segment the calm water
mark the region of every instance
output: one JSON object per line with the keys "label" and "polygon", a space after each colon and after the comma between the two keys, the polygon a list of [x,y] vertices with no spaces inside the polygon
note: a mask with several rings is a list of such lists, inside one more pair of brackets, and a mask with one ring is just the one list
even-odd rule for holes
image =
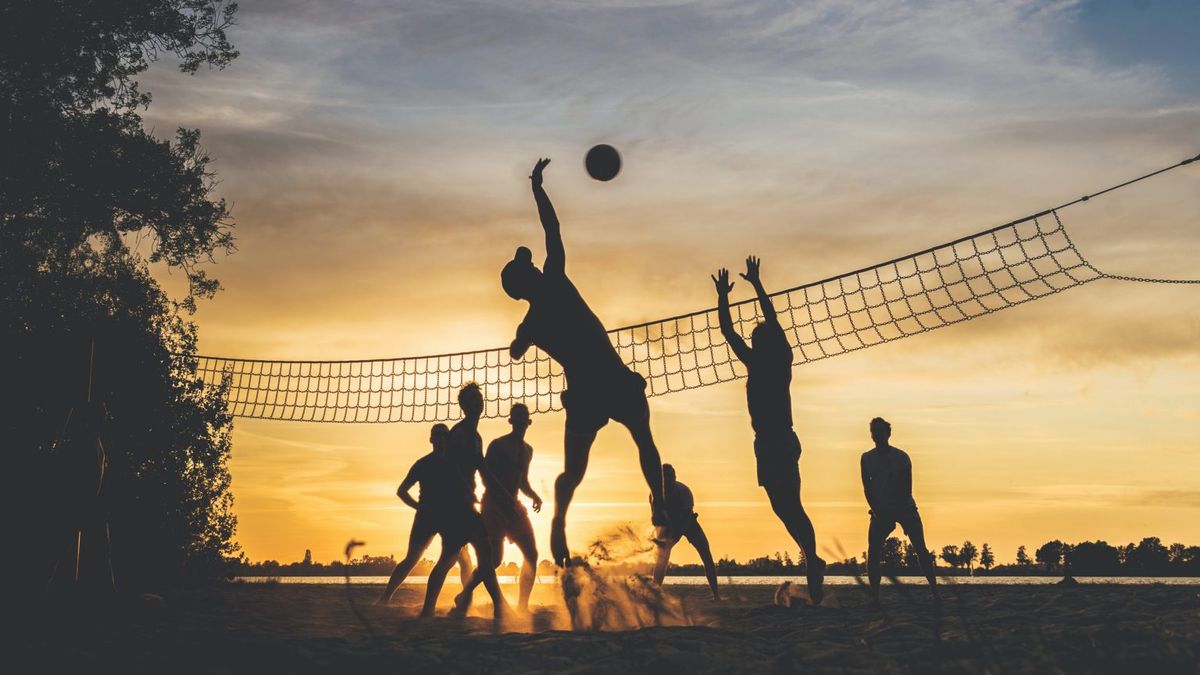
{"label": "calm water", "polygon": [[[1143,585],[1154,584],[1188,586],[1200,585],[1200,577],[1076,577],[1081,584]],[[1061,577],[956,577],[939,577],[939,583],[958,585],[1054,585]],[[281,584],[338,585],[345,583],[345,577],[309,576],[295,577],[237,577],[234,582],[253,583],[277,582]],[[719,577],[720,584],[736,586],[743,585],[777,585],[787,580],[804,583],[802,577],[756,576],[736,576],[732,577]],[[666,585],[701,586],[708,584],[703,576],[668,576],[665,581]],[[358,576],[349,578],[353,585],[382,585],[387,583],[388,576]],[[831,586],[853,586],[859,582],[853,576],[828,576],[824,582]],[[428,577],[414,576],[405,580],[405,585],[425,585]],[[903,584],[925,584],[924,577],[899,577]],[[540,576],[537,582],[541,584],[556,584],[556,576]],[[517,584],[517,576],[499,576],[501,584]],[[459,583],[457,575],[451,574],[446,581],[447,585]],[[889,584],[889,580],[885,578],[882,583]]]}

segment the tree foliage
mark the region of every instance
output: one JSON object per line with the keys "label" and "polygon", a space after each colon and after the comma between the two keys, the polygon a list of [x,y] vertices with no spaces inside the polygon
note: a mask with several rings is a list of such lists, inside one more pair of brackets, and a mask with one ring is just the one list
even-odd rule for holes
{"label": "tree foliage", "polygon": [[988,570],[995,565],[995,555],[986,541],[982,546],[979,559],[980,565],[983,569]]}
{"label": "tree foliage", "polygon": [[[108,407],[108,421],[101,433],[109,458],[102,508],[111,524],[115,569],[120,585],[161,584],[210,569],[234,547],[228,468],[231,422],[218,393],[204,391],[195,379],[196,328],[188,319],[197,299],[211,296],[219,287],[204,271],[203,264],[234,249],[227,203],[213,195],[215,182],[196,130],[182,129],[164,140],[145,130],[139,112],[152,100],[135,78],[160,57],[169,54],[184,72],[225,65],[238,55],[226,39],[237,5],[216,0],[11,0],[0,5],[0,273],[0,333],[11,412],[3,430],[13,446],[20,483],[17,498],[27,506],[18,534],[44,559],[53,558],[65,523],[60,437],[69,410],[78,409],[86,393],[91,346],[95,344],[94,392]],[[156,263],[185,274],[190,288],[183,298],[168,298],[149,271]]]}

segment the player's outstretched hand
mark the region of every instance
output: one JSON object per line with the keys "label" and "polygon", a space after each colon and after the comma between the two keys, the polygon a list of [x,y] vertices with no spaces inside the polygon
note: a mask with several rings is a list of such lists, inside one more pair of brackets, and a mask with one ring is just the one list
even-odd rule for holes
{"label": "player's outstretched hand", "polygon": [[537,513],[542,509],[543,502],[540,496],[535,496],[532,501],[532,507],[534,512]]}
{"label": "player's outstretched hand", "polygon": [[552,161],[548,158],[540,158],[535,165],[530,176],[531,181],[535,187],[542,185],[543,177],[542,175],[544,168]]}
{"label": "player's outstretched hand", "polygon": [[718,294],[723,295],[728,295],[732,289],[734,284],[729,282],[729,271],[725,268],[721,268],[716,275],[710,277],[714,283]]}
{"label": "player's outstretched hand", "polygon": [[754,256],[748,256],[746,260],[746,272],[739,275],[745,280],[753,284],[758,283],[760,279],[760,268],[761,260]]}

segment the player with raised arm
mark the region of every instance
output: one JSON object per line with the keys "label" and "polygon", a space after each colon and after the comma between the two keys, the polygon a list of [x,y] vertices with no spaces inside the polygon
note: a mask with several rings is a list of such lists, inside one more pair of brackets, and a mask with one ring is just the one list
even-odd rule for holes
{"label": "player with raised arm", "polygon": [[529,302],[529,309],[509,349],[513,359],[521,359],[530,347],[537,346],[562,366],[568,387],[561,396],[566,413],[564,470],[555,481],[555,508],[551,531],[551,552],[556,565],[567,565],[570,555],[565,535],[566,514],[576,489],[585,474],[591,448],[599,430],[612,419],[628,428],[638,448],[641,469],[652,495],[655,524],[667,524],[662,507],[662,461],[653,440],[644,379],[625,365],[613,346],[604,327],[565,272],[565,250],[556,213],[542,185],[543,172],[550,159],[540,159],[529,176],[545,237],[547,254],[541,271],[533,264],[531,250],[520,246],[501,272],[502,287],[511,298]]}
{"label": "player with raised arm", "polygon": [[766,492],[774,512],[805,555],[809,595],[814,605],[822,601],[825,562],[817,553],[813,526],[801,503],[799,463],[801,446],[793,427],[790,390],[793,358],[792,348],[779,321],[773,302],[761,283],[759,258],[751,256],[746,259],[746,272],[740,275],[754,287],[764,319],[751,332],[751,346],[747,344],[734,327],[730,311],[729,294],[733,287],[727,269],[722,269],[712,278],[718,295],[718,312],[721,331],[730,347],[747,369],[747,402],[753,430],[758,482]]}

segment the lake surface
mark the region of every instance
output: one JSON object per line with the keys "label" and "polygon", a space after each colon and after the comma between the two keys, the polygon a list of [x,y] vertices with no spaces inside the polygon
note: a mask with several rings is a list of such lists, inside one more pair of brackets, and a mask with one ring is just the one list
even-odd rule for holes
{"label": "lake surface", "polygon": [[[1147,585],[1200,586],[1200,577],[1075,577],[1082,584]],[[939,577],[939,583],[949,585],[1052,585],[1060,581],[1062,577],[976,577],[955,576],[951,577]],[[324,585],[338,585],[346,583],[345,577],[316,576],[285,576],[281,577],[236,577],[234,582]],[[803,583],[804,577],[766,576],[727,576],[717,578],[722,586],[747,586],[778,585],[788,580]],[[668,576],[665,580],[665,585],[702,586],[708,584],[703,576]],[[350,583],[357,585],[385,585],[389,578],[385,576],[350,576]],[[826,586],[853,586],[859,584],[859,578],[851,576],[830,576],[825,579]],[[922,585],[926,583],[924,577],[898,577],[902,584]],[[426,576],[412,576],[405,580],[405,585],[426,585]],[[538,584],[557,584],[556,576],[538,576]],[[517,576],[498,576],[501,584],[517,584]],[[446,585],[457,585],[459,581],[456,573],[447,576]],[[890,585],[891,581],[885,578],[882,583]],[[867,583],[864,576],[861,583]]]}

